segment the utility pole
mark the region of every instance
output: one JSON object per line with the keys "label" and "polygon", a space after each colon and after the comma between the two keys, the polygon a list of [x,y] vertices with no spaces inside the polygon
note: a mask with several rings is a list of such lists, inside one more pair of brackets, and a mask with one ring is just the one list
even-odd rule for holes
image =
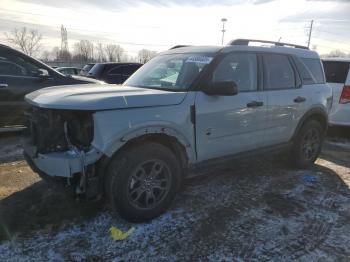
{"label": "utility pole", "polygon": [[308,38],[307,47],[309,48],[311,40],[312,31],[313,27],[313,21],[315,20],[311,20],[311,22],[309,30]]}
{"label": "utility pole", "polygon": [[225,28],[225,24],[227,21],[227,19],[226,18],[222,18],[221,21],[223,23],[222,32],[222,47],[224,44],[224,35],[226,31]]}

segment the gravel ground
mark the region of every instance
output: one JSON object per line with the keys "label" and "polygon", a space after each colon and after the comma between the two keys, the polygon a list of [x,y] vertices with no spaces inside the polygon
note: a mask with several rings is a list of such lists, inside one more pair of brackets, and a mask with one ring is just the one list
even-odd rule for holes
{"label": "gravel ground", "polygon": [[[149,223],[139,224],[128,223],[116,215],[112,216],[103,203],[79,203],[71,196],[48,187],[14,154],[7,158],[3,156],[0,166],[0,209],[2,232],[2,241],[0,245],[0,261],[59,261],[63,260],[76,261],[190,261],[194,260],[227,261],[350,261],[350,141],[348,137],[339,138],[333,136],[326,141],[321,158],[313,168],[306,170],[295,170],[286,167],[281,158],[274,157],[247,159],[234,163],[234,168],[216,172],[186,181],[184,187],[167,213]],[[112,241],[109,230],[112,225],[125,231],[132,227],[136,228],[132,235],[124,241]],[[9,145],[16,146],[6,138],[0,141]]]}

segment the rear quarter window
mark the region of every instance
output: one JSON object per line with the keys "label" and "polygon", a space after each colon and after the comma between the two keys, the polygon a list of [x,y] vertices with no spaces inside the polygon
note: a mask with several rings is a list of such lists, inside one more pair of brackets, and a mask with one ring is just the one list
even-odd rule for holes
{"label": "rear quarter window", "polygon": [[[315,84],[321,84],[325,83],[324,73],[320,59],[306,58],[302,58],[301,60],[313,78],[314,85]],[[309,84],[311,84],[310,82]]]}
{"label": "rear quarter window", "polygon": [[325,72],[326,77],[326,81],[330,83],[340,83],[344,84],[346,81],[347,76],[349,71],[350,63],[350,62],[334,61],[323,61],[323,64]]}
{"label": "rear quarter window", "polygon": [[99,76],[103,70],[104,66],[103,64],[96,64],[90,69],[89,74],[90,75],[95,76]]}

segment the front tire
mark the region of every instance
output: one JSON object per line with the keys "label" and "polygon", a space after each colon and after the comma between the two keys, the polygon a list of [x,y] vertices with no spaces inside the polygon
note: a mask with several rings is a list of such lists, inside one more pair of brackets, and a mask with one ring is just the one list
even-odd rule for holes
{"label": "front tire", "polygon": [[292,156],[294,164],[297,168],[306,168],[310,166],[315,162],[319,155],[321,151],[325,133],[324,129],[320,123],[315,120],[311,120],[303,125],[295,139],[292,151]]}
{"label": "front tire", "polygon": [[154,143],[144,143],[127,150],[119,156],[114,157],[108,169],[106,188],[107,195],[114,211],[118,211],[121,216],[126,219],[133,222],[141,222],[148,221],[162,214],[170,205],[174,198],[181,179],[181,168],[179,162],[170,149],[160,144]]}

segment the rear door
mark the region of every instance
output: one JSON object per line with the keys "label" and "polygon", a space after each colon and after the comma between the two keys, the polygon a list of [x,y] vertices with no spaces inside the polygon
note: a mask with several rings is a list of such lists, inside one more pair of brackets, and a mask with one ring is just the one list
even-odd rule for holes
{"label": "rear door", "polygon": [[238,94],[234,96],[211,96],[201,92],[197,93],[195,102],[196,112],[196,137],[197,155],[199,161],[230,155],[259,148],[264,146],[264,131],[266,120],[266,94],[259,89],[258,80],[259,64],[256,54],[250,53],[233,53],[226,56],[218,65],[214,71],[211,80],[212,82],[233,81],[238,85]]}
{"label": "rear door", "polygon": [[0,127],[23,124],[23,111],[26,104],[24,101],[24,96],[29,93],[43,87],[53,85],[53,79],[49,75],[44,78],[39,76],[41,68],[32,62],[24,55],[16,51],[0,49]]}
{"label": "rear door", "polygon": [[306,89],[302,87],[300,78],[289,56],[281,54],[274,54],[263,54],[264,74],[264,89],[267,96],[267,105],[268,119],[266,125],[265,141],[267,146],[280,144],[288,142],[292,136],[297,125],[300,119],[306,111],[308,100],[308,93]]}

